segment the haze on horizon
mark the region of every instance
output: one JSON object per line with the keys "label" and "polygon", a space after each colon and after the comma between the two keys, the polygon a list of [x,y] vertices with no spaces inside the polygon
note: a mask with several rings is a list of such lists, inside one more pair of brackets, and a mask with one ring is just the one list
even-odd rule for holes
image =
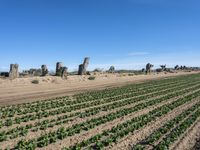
{"label": "haze on horizon", "polygon": [[0,71],[9,70],[9,63],[18,63],[21,69],[38,68],[43,64],[47,64],[49,68],[53,70],[57,61],[63,62],[71,71],[75,70],[82,61],[85,56],[89,56],[91,59],[89,69],[100,68],[108,69],[110,65],[114,65],[118,69],[139,69],[143,68],[145,64],[149,62],[153,64],[157,67],[161,64],[167,64],[168,68],[177,65],[196,66],[200,66],[199,57],[200,59],[200,32],[199,28],[200,24],[200,1],[196,0],[83,0],[17,0],[0,0],[0,7]]}

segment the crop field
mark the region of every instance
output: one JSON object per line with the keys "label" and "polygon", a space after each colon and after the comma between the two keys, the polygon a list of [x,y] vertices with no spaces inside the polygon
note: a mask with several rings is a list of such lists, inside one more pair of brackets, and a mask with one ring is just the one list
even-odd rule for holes
{"label": "crop field", "polygon": [[195,124],[200,121],[200,74],[194,74],[192,75],[182,76],[157,80],[150,81],[138,84],[131,84],[126,86],[106,89],[99,91],[94,91],[78,94],[68,97],[62,97],[34,102],[0,107],[0,149],[4,150],[7,149],[30,150],[38,149],[53,150],[82,150],[92,149],[97,150],[103,149],[122,150],[137,150],[150,149],[160,150],[175,149],[182,144],[182,141]]}

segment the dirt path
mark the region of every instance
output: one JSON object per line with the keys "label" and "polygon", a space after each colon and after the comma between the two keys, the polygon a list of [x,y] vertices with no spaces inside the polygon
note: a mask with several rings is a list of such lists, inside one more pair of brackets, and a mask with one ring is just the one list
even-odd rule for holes
{"label": "dirt path", "polygon": [[68,80],[61,80],[60,78],[52,77],[37,78],[40,82],[38,85],[32,84],[31,81],[36,78],[31,78],[17,79],[13,81],[8,80],[10,81],[0,79],[0,105],[18,104],[19,103],[30,102],[43,99],[51,98],[59,96],[63,96],[70,95],[77,93],[93,90],[99,90],[111,87],[121,86],[134,83],[138,83],[150,80],[154,80],[164,78],[173,77],[181,75],[184,75],[198,73],[200,72],[179,72],[177,73],[159,74],[130,76],[126,75],[127,76],[120,76],[119,74],[115,75],[107,75],[97,76],[95,80],[93,81],[89,81],[86,76],[70,76]]}

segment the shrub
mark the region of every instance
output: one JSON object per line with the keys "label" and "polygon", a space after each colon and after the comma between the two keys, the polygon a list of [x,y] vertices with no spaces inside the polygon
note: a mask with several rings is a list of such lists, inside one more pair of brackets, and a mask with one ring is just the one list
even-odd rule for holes
{"label": "shrub", "polygon": [[93,76],[91,76],[87,79],[91,80],[95,80],[95,77]]}
{"label": "shrub", "polygon": [[39,80],[32,80],[31,83],[35,84],[39,84]]}
{"label": "shrub", "polygon": [[134,74],[133,73],[129,73],[128,76],[134,76]]}

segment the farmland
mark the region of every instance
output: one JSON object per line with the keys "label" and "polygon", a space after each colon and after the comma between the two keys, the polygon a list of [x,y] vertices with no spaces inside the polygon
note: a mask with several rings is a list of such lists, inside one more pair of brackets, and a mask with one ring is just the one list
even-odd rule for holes
{"label": "farmland", "polygon": [[27,149],[31,150],[38,149],[57,149],[68,150],[91,149],[130,149],[134,150],[153,149],[161,150],[166,149],[177,149],[183,144],[183,140],[192,129],[200,120],[200,74],[194,74],[192,75],[187,75],[170,78],[156,80],[135,84],[95,91],[86,92],[69,96],[58,97],[44,100],[0,107],[0,149],[17,149],[22,150]]}

